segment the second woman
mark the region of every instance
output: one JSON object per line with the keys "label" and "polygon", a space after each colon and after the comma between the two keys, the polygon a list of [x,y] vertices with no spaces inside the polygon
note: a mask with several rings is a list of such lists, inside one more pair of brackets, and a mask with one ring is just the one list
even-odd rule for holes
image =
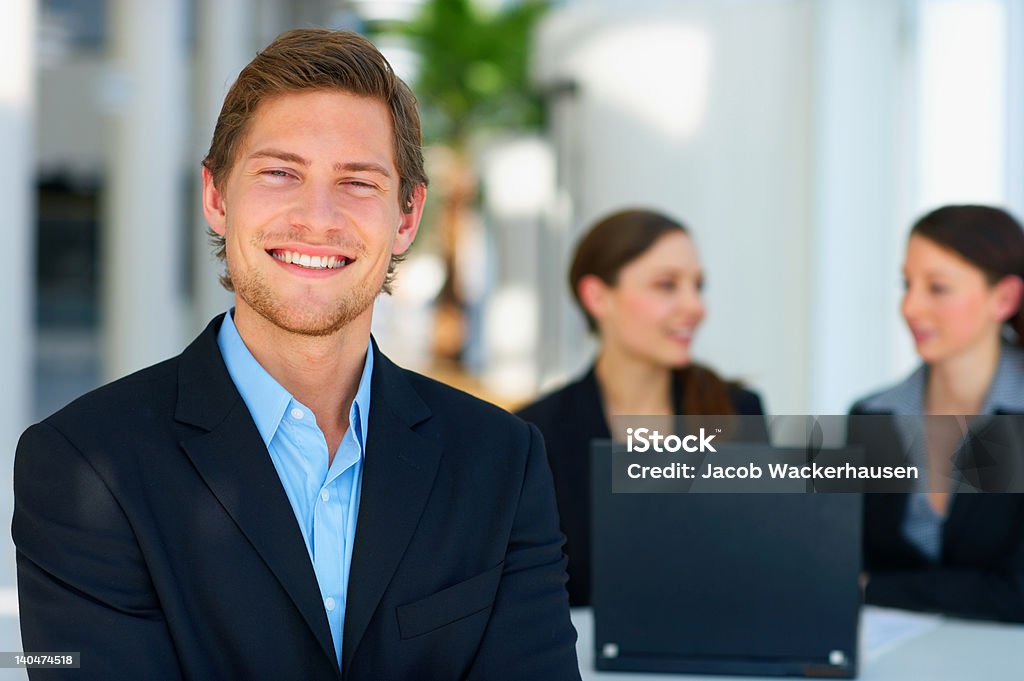
{"label": "second woman", "polygon": [[537,425],[544,436],[552,470],[568,559],[570,605],[574,607],[590,605],[590,441],[610,438],[609,424],[613,415],[755,415],[764,413],[758,395],[719,378],[713,371],[692,361],[691,344],[706,312],[702,294],[704,275],[696,247],[685,227],[668,217],[648,210],[628,210],[609,215],[591,228],[578,244],[569,274],[569,285],[591,331],[597,334],[600,345],[596,361],[583,377],[519,411],[520,417]]}

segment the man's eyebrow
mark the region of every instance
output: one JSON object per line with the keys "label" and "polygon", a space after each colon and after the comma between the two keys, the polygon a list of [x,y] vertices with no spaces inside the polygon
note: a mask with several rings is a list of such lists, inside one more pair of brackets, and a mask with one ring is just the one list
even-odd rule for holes
{"label": "man's eyebrow", "polygon": [[272,158],[287,162],[295,163],[307,167],[310,165],[310,161],[297,154],[285,151],[274,149],[262,149],[254,152],[249,155],[248,159],[265,158]]}
{"label": "man's eyebrow", "polygon": [[[353,161],[345,163],[335,163],[332,168],[336,172],[369,172],[377,174],[389,179],[392,177],[392,173],[382,164],[370,161]],[[297,154],[277,149],[269,148],[255,151],[248,156],[249,159],[270,158],[297,164],[307,168],[311,165],[311,161]]]}
{"label": "man's eyebrow", "polygon": [[350,162],[346,163],[336,163],[333,167],[336,172],[369,172],[378,174],[390,179],[392,176],[391,172],[384,166],[378,163],[372,162]]}

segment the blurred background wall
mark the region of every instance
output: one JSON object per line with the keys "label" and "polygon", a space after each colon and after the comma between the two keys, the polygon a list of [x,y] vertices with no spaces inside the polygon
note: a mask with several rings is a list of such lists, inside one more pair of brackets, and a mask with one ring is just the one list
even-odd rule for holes
{"label": "blurred background wall", "polygon": [[[972,201],[1007,205],[1019,215],[1024,201],[1022,129],[1022,3],[1011,0],[783,0],[707,2],[608,2],[567,3],[542,24],[534,57],[539,82],[547,86],[551,138],[557,150],[560,195],[569,206],[553,241],[564,258],[580,229],[605,212],[626,204],[652,204],[684,219],[695,233],[707,271],[709,316],[698,337],[695,353],[726,373],[743,378],[762,390],[773,413],[844,413],[854,397],[897,378],[913,365],[913,350],[898,314],[902,246],[914,217],[945,202]],[[566,367],[582,333],[575,317],[560,330],[562,354],[556,370]]]}
{"label": "blurred background wall", "polygon": [[[0,195],[8,256],[0,278],[5,301],[0,348],[9,363],[0,400],[0,440],[8,478],[20,430],[92,387],[174,354],[231,300],[219,286],[199,207],[199,170],[222,98],[240,68],[282,29],[314,25],[363,31],[378,43],[422,100],[431,186],[426,223],[392,297],[379,300],[374,330],[384,350],[403,362],[512,407],[588,365],[591,345],[564,283],[568,259],[578,234],[603,213],[626,206],[653,206],[683,219],[693,230],[707,271],[709,316],[698,336],[695,355],[727,376],[745,379],[762,392],[772,413],[844,413],[853,397],[899,379],[915,362],[898,310],[903,241],[915,216],[945,202],[988,202],[1024,214],[1024,0],[582,0],[545,3],[500,0],[6,0],[0,10],[5,59],[0,71],[0,148],[9,170]],[[8,542],[0,572],[0,608],[13,613],[13,549]],[[10,517],[10,483],[0,498]]]}

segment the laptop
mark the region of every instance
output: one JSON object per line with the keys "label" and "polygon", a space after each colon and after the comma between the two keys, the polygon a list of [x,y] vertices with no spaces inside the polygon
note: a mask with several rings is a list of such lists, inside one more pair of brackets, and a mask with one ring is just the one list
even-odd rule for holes
{"label": "laptop", "polygon": [[[596,440],[592,445],[592,604],[594,616],[595,665],[597,669],[681,673],[855,678],[861,593],[859,587],[862,496],[857,494],[611,493],[611,440]],[[756,456],[755,447],[773,455],[770,444],[721,444],[719,453],[737,446],[746,455]]]}

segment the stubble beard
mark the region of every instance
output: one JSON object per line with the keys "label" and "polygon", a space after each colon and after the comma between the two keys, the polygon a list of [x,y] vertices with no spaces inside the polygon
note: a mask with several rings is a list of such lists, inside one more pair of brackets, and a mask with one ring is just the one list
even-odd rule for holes
{"label": "stubble beard", "polygon": [[366,279],[360,280],[351,290],[332,301],[330,305],[305,306],[288,304],[277,296],[261,272],[254,268],[241,271],[232,267],[229,257],[228,266],[236,295],[258,314],[273,325],[289,333],[312,337],[323,337],[335,334],[361,315],[373,304],[383,285],[383,277],[378,283]]}

